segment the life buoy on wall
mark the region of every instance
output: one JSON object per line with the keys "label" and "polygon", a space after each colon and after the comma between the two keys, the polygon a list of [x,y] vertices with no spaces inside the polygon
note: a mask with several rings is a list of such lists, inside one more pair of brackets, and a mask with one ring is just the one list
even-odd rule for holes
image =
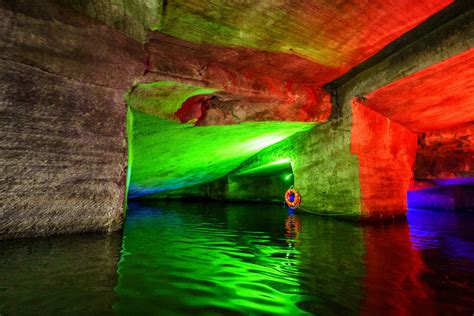
{"label": "life buoy on wall", "polygon": [[287,190],[285,194],[285,201],[288,206],[293,209],[295,209],[299,207],[301,201],[301,197],[300,195],[295,189],[291,188]]}

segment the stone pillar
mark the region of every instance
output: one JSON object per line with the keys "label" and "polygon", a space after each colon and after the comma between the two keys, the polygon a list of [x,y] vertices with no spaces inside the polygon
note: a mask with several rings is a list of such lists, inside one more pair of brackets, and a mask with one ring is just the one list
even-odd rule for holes
{"label": "stone pillar", "polygon": [[361,101],[355,98],[352,105],[351,153],[357,156],[359,163],[359,182],[361,194],[360,198],[361,204],[361,219],[366,220],[383,220],[388,218],[405,217],[407,209],[407,193],[412,179],[417,147],[417,135],[401,125],[364,106]]}

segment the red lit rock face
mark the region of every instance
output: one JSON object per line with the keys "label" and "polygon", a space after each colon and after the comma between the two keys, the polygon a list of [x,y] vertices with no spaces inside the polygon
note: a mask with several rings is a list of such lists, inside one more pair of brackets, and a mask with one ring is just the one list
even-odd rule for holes
{"label": "red lit rock face", "polygon": [[157,26],[158,31],[150,33],[146,49],[149,53],[145,81],[174,80],[190,84],[210,87],[225,91],[226,96],[217,98],[198,123],[203,125],[235,123],[241,121],[276,120],[326,122],[331,110],[328,94],[319,88],[343,74],[356,65],[365,60],[430,16],[446,7],[453,0],[419,1],[400,0],[396,2],[378,1],[329,2],[317,0],[296,3],[265,1],[260,2],[206,1],[177,1],[168,3]]}
{"label": "red lit rock face", "polygon": [[[320,89],[316,89],[299,85],[300,90],[295,92],[296,98],[290,98],[287,100],[280,100],[271,98],[251,97],[234,95],[226,93],[215,93],[211,99],[208,95],[205,102],[201,102],[202,114],[199,118],[198,125],[212,125],[233,124],[248,121],[272,121],[279,120],[283,121],[318,122],[324,122],[328,120],[331,113],[331,104],[329,94]],[[182,109],[188,106],[188,102],[185,102]]]}
{"label": "red lit rock face", "polygon": [[196,120],[201,117],[209,100],[213,96],[205,95],[198,95],[191,97],[185,101],[181,107],[175,114],[179,119],[181,123],[186,123],[191,121]]}
{"label": "red lit rock face", "polygon": [[354,99],[352,107],[351,153],[357,155],[359,162],[359,179],[360,183],[362,216],[371,219],[401,215],[405,214],[407,209],[406,196],[412,177],[417,145],[417,135],[399,124],[391,121],[391,120],[368,108],[358,100]]}
{"label": "red lit rock face", "polygon": [[444,179],[449,178],[474,177],[474,123],[468,123],[454,128],[422,133],[419,137],[419,144],[416,161],[415,176],[418,179]]}
{"label": "red lit rock face", "polygon": [[162,17],[157,26],[161,32],[193,42],[235,47],[239,46],[272,52],[281,52],[298,55],[313,61],[320,66],[321,70],[317,75],[320,81],[327,83],[376,53],[391,42],[452,2],[452,0],[399,0],[395,1],[379,0],[364,0],[342,1],[315,0],[299,1],[277,0],[265,1],[257,0],[235,1],[211,0],[184,0],[182,1],[168,1]]}
{"label": "red lit rock face", "polygon": [[300,83],[313,84],[318,87],[325,83],[321,78],[329,76],[336,77],[340,72],[336,69],[330,69],[303,58],[285,53],[273,53],[250,48],[236,47],[227,47],[204,44],[197,44],[178,39],[158,32],[151,32],[146,47],[149,54],[147,76],[151,81],[162,76],[173,76],[179,79],[193,82],[198,81],[204,84],[213,85],[220,84],[216,87],[227,91],[241,94],[276,95],[285,96],[288,90],[287,85]]}
{"label": "red lit rock face", "polygon": [[448,128],[461,124],[474,121],[474,49],[469,50],[388,85],[367,95],[365,105],[370,108],[416,132],[429,131]]}
{"label": "red lit rock face", "polygon": [[148,66],[145,77],[145,81],[173,80],[200,86],[205,86],[221,90],[226,92],[217,94],[217,98],[213,102],[213,108],[224,113],[215,113],[200,121],[202,125],[235,123],[241,121],[281,120],[292,121],[309,121],[322,122],[327,121],[331,112],[330,94],[320,88],[322,84],[320,78],[330,74],[335,75],[338,70],[325,68],[315,63],[296,56],[280,53],[272,53],[246,48],[228,48],[209,45],[200,45],[184,41],[155,32],[150,37],[147,49],[149,53]]}

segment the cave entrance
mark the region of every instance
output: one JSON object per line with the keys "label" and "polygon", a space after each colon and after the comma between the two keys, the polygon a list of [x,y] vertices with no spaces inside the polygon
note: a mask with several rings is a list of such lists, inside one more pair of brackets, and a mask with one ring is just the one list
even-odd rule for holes
{"label": "cave entrance", "polygon": [[290,187],[294,185],[294,175],[291,160],[286,158],[274,162],[228,175],[228,194],[230,200],[240,200],[266,202],[283,202],[285,193]]}

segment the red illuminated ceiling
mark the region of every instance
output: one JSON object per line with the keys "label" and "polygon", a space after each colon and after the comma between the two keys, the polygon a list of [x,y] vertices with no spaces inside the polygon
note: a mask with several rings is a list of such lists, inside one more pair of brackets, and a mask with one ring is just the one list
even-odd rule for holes
{"label": "red illuminated ceiling", "polygon": [[[238,116],[239,120],[244,121],[276,120],[297,121],[312,121],[323,122],[327,120],[331,111],[330,95],[321,88],[320,78],[333,77],[337,74],[315,63],[300,57],[288,54],[274,53],[253,49],[237,47],[233,48],[210,45],[201,45],[185,41],[155,32],[149,36],[147,47],[149,54],[145,77],[146,81],[174,80],[194,85],[203,85],[220,90],[218,97],[219,102],[225,102],[233,117]],[[205,125],[220,124],[227,122],[214,122],[208,119]],[[183,120],[188,116],[183,113]]]}
{"label": "red illuminated ceiling", "polygon": [[450,58],[440,63],[431,66],[414,74],[401,79],[369,94],[364,105],[399,123],[416,132],[435,130],[453,127],[457,125],[474,121],[474,48]]}
{"label": "red illuminated ceiling", "polygon": [[286,53],[300,56],[312,61],[321,67],[318,81],[329,82],[370,57],[387,45],[454,1],[450,0],[311,0],[301,1],[277,0],[259,1],[255,0],[237,1],[207,0],[179,0],[167,2],[165,13],[156,27],[160,32],[194,43],[233,47],[243,47],[276,53]]}
{"label": "red illuminated ceiling", "polygon": [[[399,0],[395,1],[379,0],[330,1],[320,0],[296,1],[266,1],[179,0],[168,2],[165,13],[156,27],[156,31],[149,34],[146,47],[148,54],[145,81],[171,80],[196,85],[203,85],[223,91],[227,98],[219,98],[220,103],[225,101],[232,114],[242,108],[250,115],[239,116],[238,121],[279,120],[324,122],[328,119],[330,110],[328,105],[329,95],[320,88],[372,56],[398,38],[450,4],[453,0]],[[216,122],[208,117],[206,125],[231,123],[224,119]],[[227,101],[229,95],[235,96],[231,103]]]}
{"label": "red illuminated ceiling", "polygon": [[269,96],[280,99],[285,98],[301,83],[310,84],[319,87],[326,82],[320,78],[336,78],[339,74],[338,69],[328,68],[303,58],[286,53],[279,53],[240,47],[228,47],[205,44],[198,44],[171,37],[155,31],[149,37],[146,48],[149,53],[146,75],[148,81],[158,80],[171,75],[178,80],[184,80],[189,83],[202,82],[210,86],[236,94],[264,97]]}
{"label": "red illuminated ceiling", "polygon": [[[157,31],[152,36],[150,56],[155,59],[158,65],[151,60],[151,68],[158,68],[162,71],[167,70],[179,71],[181,64],[201,60],[200,66],[208,64],[211,68],[208,72],[212,74],[212,62],[216,62],[219,66],[231,64],[230,71],[237,71],[241,77],[255,78],[261,76],[264,86],[266,80],[274,80],[273,73],[285,73],[287,81],[320,85],[328,83],[378,52],[384,47],[450,4],[453,0],[400,0],[394,1],[380,0],[328,1],[322,0],[300,1],[257,1],[187,0],[185,1],[169,1],[166,7],[166,12],[157,26]],[[243,78],[233,78],[232,85]],[[195,68],[194,77],[199,75],[199,69]],[[174,58],[169,58],[168,53],[173,53]],[[177,50],[185,54],[176,54]],[[158,48],[154,43],[158,40]],[[159,60],[161,56],[166,60]]]}

